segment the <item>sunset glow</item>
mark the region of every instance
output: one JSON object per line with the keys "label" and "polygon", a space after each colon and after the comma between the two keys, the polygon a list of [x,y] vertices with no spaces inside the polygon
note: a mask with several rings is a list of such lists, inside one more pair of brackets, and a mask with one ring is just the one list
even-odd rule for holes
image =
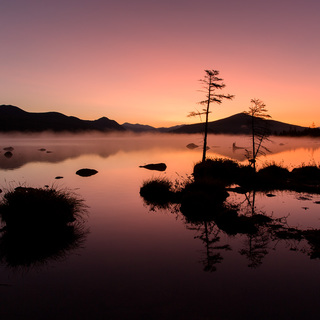
{"label": "sunset glow", "polygon": [[88,0],[69,1],[11,0],[0,3],[1,71],[0,88],[1,104],[12,104],[30,112],[56,111],[84,119],[95,119],[105,116],[121,124],[125,122],[164,126],[196,122],[200,120],[186,117],[189,112],[199,108],[197,102],[203,98],[199,81],[204,75],[204,69],[218,69],[226,85],[225,93],[235,94],[235,99],[214,107],[210,120],[220,119],[248,109],[252,97],[264,101],[273,119],[309,127],[313,122],[320,127],[320,105],[318,93],[320,82],[320,44],[317,39],[320,33],[319,15],[320,2],[312,0],[272,0],[268,1],[238,0],[217,1],[213,0],[169,0],[158,1],[142,0],[132,1],[124,0],[110,1]]}

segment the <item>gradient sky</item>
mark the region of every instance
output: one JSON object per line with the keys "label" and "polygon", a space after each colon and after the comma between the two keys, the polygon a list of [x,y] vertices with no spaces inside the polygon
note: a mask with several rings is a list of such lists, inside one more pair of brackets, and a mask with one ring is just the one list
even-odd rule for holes
{"label": "gradient sky", "polygon": [[84,119],[95,119],[106,116],[120,123],[126,122],[165,126],[199,121],[199,119],[186,117],[189,112],[200,108],[197,102],[203,99],[199,81],[204,75],[204,69],[218,69],[226,85],[224,93],[234,94],[236,99],[214,106],[209,120],[216,120],[248,109],[251,98],[258,98],[264,101],[271,116],[276,120],[308,126],[314,123],[320,127],[320,98],[318,94],[320,87],[320,0],[312,0],[160,0],[1,0],[0,5],[0,64],[1,68],[0,87],[0,104],[12,104],[31,112],[57,111]]}

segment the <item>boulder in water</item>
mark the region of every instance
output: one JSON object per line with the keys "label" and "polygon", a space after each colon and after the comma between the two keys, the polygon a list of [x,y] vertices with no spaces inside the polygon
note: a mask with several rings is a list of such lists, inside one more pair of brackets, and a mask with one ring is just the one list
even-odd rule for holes
{"label": "boulder in water", "polygon": [[82,168],[84,169],[80,169],[75,173],[78,175],[84,177],[88,177],[96,174],[97,172],[98,174],[98,171],[94,169]]}
{"label": "boulder in water", "polygon": [[158,163],[154,164],[149,164],[141,166],[138,167],[142,168],[145,168],[149,170],[165,171],[167,167],[165,163]]}

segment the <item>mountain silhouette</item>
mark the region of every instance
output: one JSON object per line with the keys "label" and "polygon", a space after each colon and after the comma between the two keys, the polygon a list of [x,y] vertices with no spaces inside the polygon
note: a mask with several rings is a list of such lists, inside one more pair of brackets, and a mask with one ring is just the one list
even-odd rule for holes
{"label": "mountain silhouette", "polygon": [[[55,112],[47,112],[41,113],[27,112],[18,107],[10,105],[0,105],[0,132],[37,132],[48,131],[60,132],[67,131],[71,132],[94,131],[106,132],[119,131],[148,132],[177,133],[203,133],[204,129],[204,123],[199,123],[187,125],[180,125],[164,128],[165,127],[157,128],[147,125],[125,123],[121,125],[115,121],[105,117],[95,120],[82,120],[73,116],[67,116],[61,113]],[[214,121],[208,123],[208,133],[225,134],[250,134],[251,130],[250,123],[252,117],[244,113],[239,113],[232,116],[222,119]],[[273,120],[262,120],[267,122],[271,133],[277,135],[283,133],[294,133],[301,132],[310,128],[285,123]]]}
{"label": "mountain silhouette", "polygon": [[[251,116],[244,113],[239,113],[232,116],[222,119],[214,121],[208,123],[208,133],[225,134],[250,134],[251,130]],[[273,120],[262,120],[268,123],[268,127],[270,130],[271,134],[280,134],[284,132],[299,132],[308,128],[300,126],[285,123]],[[169,131],[172,133],[204,133],[204,123],[196,123],[198,124],[185,125],[175,129]]]}
{"label": "mountain silhouette", "polygon": [[61,113],[55,112],[35,113],[31,112],[27,112],[15,106],[9,105],[0,105],[0,131],[3,132],[17,131],[28,132],[39,132],[48,130],[57,132],[68,131],[74,132],[87,131],[102,131],[106,132],[111,131],[124,131],[127,130],[115,121],[104,117],[97,120],[84,120],[71,116],[67,116]]}
{"label": "mountain silhouette", "polygon": [[127,130],[135,132],[153,132],[158,131],[157,128],[147,125],[137,124],[139,123],[133,124],[126,122],[121,125]]}

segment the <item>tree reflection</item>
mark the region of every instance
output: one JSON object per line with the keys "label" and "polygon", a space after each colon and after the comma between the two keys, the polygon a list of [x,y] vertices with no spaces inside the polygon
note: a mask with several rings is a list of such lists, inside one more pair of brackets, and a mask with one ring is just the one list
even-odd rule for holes
{"label": "tree reflection", "polygon": [[[270,233],[267,226],[261,224],[254,233],[246,233],[246,239],[244,242],[244,248],[239,251],[239,253],[247,258],[249,262],[248,267],[252,268],[256,268],[260,266],[264,258],[268,253],[268,245],[270,241]],[[260,217],[260,219],[264,217],[265,222],[269,222],[273,220],[268,218],[263,212],[256,213],[256,192],[257,191],[253,190],[245,194],[245,202],[247,205],[244,214],[253,218]]]}
{"label": "tree reflection", "polygon": [[170,196],[165,198],[163,202],[159,201],[159,192],[153,202],[150,194],[144,198],[144,194],[140,192],[145,204],[151,211],[168,210],[181,216],[188,229],[197,232],[194,238],[201,241],[204,247],[202,261],[204,271],[212,272],[217,271],[217,265],[223,262],[223,252],[232,250],[231,244],[221,244],[221,235],[227,235],[227,240],[239,235],[239,240],[244,237],[242,248],[237,252],[247,259],[249,268],[257,268],[262,265],[264,259],[270,250],[275,249],[278,243],[285,243],[288,249],[308,255],[312,259],[320,259],[320,230],[316,229],[306,230],[295,227],[289,227],[285,217],[279,218],[273,218],[258,208],[255,190],[244,192],[238,188],[228,188],[228,192],[240,195],[240,199],[231,201],[225,193],[226,189],[220,189],[218,184],[210,184],[206,181],[202,183],[191,182],[177,192],[169,188],[168,191]]}
{"label": "tree reflection", "polygon": [[252,268],[256,268],[260,266],[262,263],[263,258],[267,255],[268,251],[269,237],[268,230],[263,228],[260,228],[256,234],[248,234],[246,240],[244,244],[245,248],[240,250],[239,253],[247,258],[249,261],[248,267]]}
{"label": "tree reflection", "polygon": [[223,258],[222,253],[221,255],[221,250],[231,250],[230,246],[228,245],[221,246],[217,245],[220,241],[220,237],[219,235],[221,231],[213,221],[205,221],[197,223],[192,223],[186,227],[190,230],[195,230],[198,234],[193,238],[201,240],[205,247],[204,253],[204,257],[199,261],[203,264],[204,268],[203,270],[207,272],[213,272],[217,270],[216,265],[222,262]]}

